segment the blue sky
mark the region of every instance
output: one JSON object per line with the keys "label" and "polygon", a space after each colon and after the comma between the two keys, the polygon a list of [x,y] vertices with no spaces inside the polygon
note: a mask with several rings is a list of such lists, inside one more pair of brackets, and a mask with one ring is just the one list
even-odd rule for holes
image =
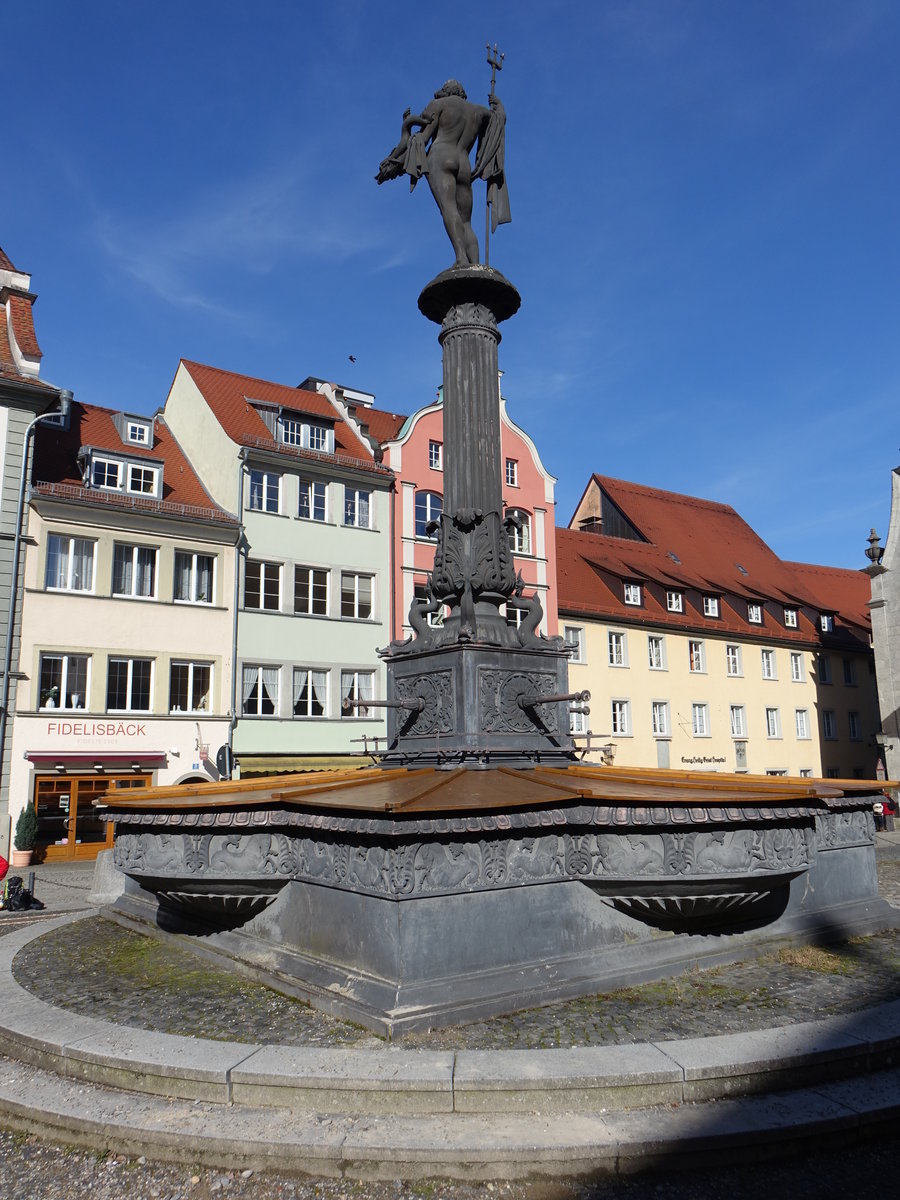
{"label": "blue sky", "polygon": [[[324,5],[296,2],[35,0],[3,9],[6,79],[0,243],[20,269],[32,272],[44,375],[85,401],[146,413],[162,404],[180,356],[292,384],[311,374],[376,393],[378,406],[406,413],[431,400],[441,379],[437,330],[416,311],[417,292],[453,258],[427,187],[373,183],[378,163],[396,142],[403,109],[420,110],[443,80],[454,75],[482,102],[490,85],[484,43],[497,41],[506,58],[497,86],[508,112],[507,166],[513,221],[492,240],[491,261],[521,290],[522,310],[503,327],[500,361],[511,415],[533,436],[557,484],[559,522],[566,523],[592,471],[731,503],[782,557],[858,568],[870,525],[887,534],[891,470],[900,460],[900,244],[898,240],[900,7],[895,0],[520,0],[457,2],[453,30],[442,6],[339,0]],[[479,184],[474,225],[481,236],[483,191]]]}

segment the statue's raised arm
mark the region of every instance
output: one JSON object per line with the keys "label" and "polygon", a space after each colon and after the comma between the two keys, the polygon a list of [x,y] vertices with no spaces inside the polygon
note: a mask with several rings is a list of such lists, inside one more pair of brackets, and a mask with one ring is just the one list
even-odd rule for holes
{"label": "statue's raised arm", "polygon": [[[427,179],[455,253],[457,267],[479,263],[479,247],[471,223],[473,203],[472,178],[484,178],[488,186],[488,200],[492,205],[492,228],[510,219],[504,169],[505,111],[497,96],[491,95],[490,108],[470,103],[462,86],[455,80],[450,80],[439,90],[420,115],[412,115],[408,108],[404,114],[400,142],[382,162],[375,178],[379,184],[407,173],[411,178],[411,190],[422,175]],[[477,141],[479,147],[474,170],[469,156]]]}

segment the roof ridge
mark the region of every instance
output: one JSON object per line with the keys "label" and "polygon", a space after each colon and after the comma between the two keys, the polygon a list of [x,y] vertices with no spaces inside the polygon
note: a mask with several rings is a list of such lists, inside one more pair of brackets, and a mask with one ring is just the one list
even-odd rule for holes
{"label": "roof ridge", "polygon": [[594,478],[602,485],[609,484],[624,487],[641,494],[649,496],[661,497],[667,500],[684,504],[688,503],[728,513],[740,517],[739,513],[730,505],[685,493],[681,493],[604,475],[594,472]]}
{"label": "roof ridge", "polygon": [[243,372],[234,371],[181,357],[180,361],[188,369],[195,367],[201,370],[213,372],[220,375],[228,376],[234,379],[245,380],[283,389],[292,393],[300,393],[319,397],[320,393],[304,388],[257,376],[252,376]]}

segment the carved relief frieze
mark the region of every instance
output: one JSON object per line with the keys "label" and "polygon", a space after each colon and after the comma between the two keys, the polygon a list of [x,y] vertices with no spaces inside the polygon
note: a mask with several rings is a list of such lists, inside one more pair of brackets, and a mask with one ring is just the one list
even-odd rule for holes
{"label": "carved relief frieze", "polygon": [[854,845],[871,845],[874,840],[874,815],[870,809],[852,811],[837,811],[816,815],[816,839],[818,847],[825,850]]}
{"label": "carved relief frieze", "polygon": [[399,677],[393,676],[398,699],[407,701],[421,699],[425,701],[425,708],[419,713],[411,714],[407,722],[402,726],[405,737],[448,735],[455,731],[455,699],[453,675],[452,670],[439,670]]}
{"label": "carved relief frieze", "polygon": [[482,666],[478,673],[478,699],[481,725],[484,730],[491,733],[533,733],[536,726],[549,733],[559,733],[558,705],[537,703],[523,707],[522,700],[538,695],[553,696],[557,690],[557,678],[554,672],[514,671]]}

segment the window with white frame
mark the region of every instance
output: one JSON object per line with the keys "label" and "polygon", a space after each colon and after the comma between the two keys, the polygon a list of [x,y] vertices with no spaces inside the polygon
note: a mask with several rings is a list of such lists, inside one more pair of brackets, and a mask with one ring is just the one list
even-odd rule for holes
{"label": "window with white frame", "polygon": [[837,735],[836,728],[835,711],[826,709],[822,711],[823,738],[827,740],[836,740]]}
{"label": "window with white frame", "polygon": [[666,597],[667,611],[675,613],[682,613],[684,610],[684,600],[682,591],[672,590],[667,590]]}
{"label": "window with white frame", "polygon": [[341,670],[341,715],[345,718],[362,718],[376,715],[373,709],[364,703],[354,703],[374,700],[374,671],[353,671]]}
{"label": "window with white frame", "polygon": [[820,628],[823,633],[831,633],[834,629],[834,620],[833,615],[825,613],[820,615]]}
{"label": "window with white frame", "polygon": [[186,661],[171,661],[170,668],[169,712],[209,712],[210,703],[212,676],[212,667],[210,663]]}
{"label": "window with white frame", "polygon": [[50,534],[47,541],[46,580],[45,586],[50,589],[91,592],[93,588],[95,551],[96,544],[93,540]]}
{"label": "window with white frame", "polygon": [[818,682],[821,684],[832,684],[832,679],[831,664],[829,656],[825,655],[817,655],[817,668]]}
{"label": "window with white frame", "polygon": [[294,584],[294,614],[328,616],[328,594],[329,570],[296,564]]}
{"label": "window with white frame", "polygon": [[784,607],[784,624],[786,628],[798,628],[798,609],[790,607]]}
{"label": "window with white frame", "polygon": [[[439,627],[443,625],[445,610],[443,605],[436,611],[429,611],[426,616],[427,624],[432,627]],[[430,604],[426,581],[418,581],[414,583],[414,596],[416,600],[426,604]],[[507,624],[509,622],[507,614]]]}
{"label": "window with white frame", "polygon": [[689,668],[692,673],[700,673],[705,672],[706,668],[705,663],[705,648],[703,641],[689,640]]}
{"label": "window with white frame", "polygon": [[157,548],[153,547],[114,543],[113,559],[112,590],[113,595],[141,598],[154,598],[156,593],[156,570],[158,553]]}
{"label": "window with white frame", "polygon": [[428,459],[430,469],[441,471],[443,466],[442,442],[434,440],[429,440]]}
{"label": "window with white frame", "polygon": [[766,680],[772,680],[777,679],[775,651],[772,649],[765,648],[761,650],[761,662],[762,678]]}
{"label": "window with white frame", "polygon": [[531,524],[531,516],[527,511],[520,509],[508,509],[506,515],[515,519],[508,527],[510,548],[514,554],[522,554],[527,555],[532,553]]}
{"label": "window with white frame", "polygon": [[586,732],[587,726],[586,717],[583,710],[577,708],[569,710],[569,731],[571,735],[582,735]]}
{"label": "window with white frame", "polygon": [[726,644],[726,668],[728,676],[737,677],[743,675],[742,666],[742,653],[741,646],[737,644]]}
{"label": "window with white frame", "polygon": [[709,706],[705,703],[692,703],[692,728],[693,736],[698,737],[704,737],[709,736],[710,732],[709,715]]}
{"label": "window with white frame", "polygon": [[628,665],[627,654],[627,643],[626,634],[622,632],[608,631],[608,653],[609,665],[615,667],[624,667]]}
{"label": "window with white frame", "polygon": [[666,655],[665,638],[661,635],[648,635],[648,665],[651,670],[666,670]]}
{"label": "window with white frame", "polygon": [[767,738],[772,739],[780,738],[781,734],[780,721],[780,714],[778,708],[766,708],[766,728]]}
{"label": "window with white frame", "polygon": [[665,701],[651,701],[651,716],[652,734],[657,737],[665,737],[670,735],[669,703]]}
{"label": "window with white frame", "polygon": [[762,624],[763,618],[762,604],[750,602],[747,607],[748,611],[748,622],[756,624]]}
{"label": "window with white frame", "polygon": [[636,583],[624,583],[624,604],[634,606],[640,606],[642,601],[641,589],[641,585]]}
{"label": "window with white frame", "polygon": [[803,668],[803,658],[801,652],[791,652],[790,656],[791,668],[791,678],[792,682],[803,682],[804,675]]}
{"label": "window with white frame", "polygon": [[176,551],[174,557],[174,574],[173,597],[176,602],[212,604],[214,595],[214,580],[215,560],[214,556],[190,551]]}
{"label": "window with white frame", "polygon": [[630,704],[628,700],[611,700],[611,730],[612,734],[621,736],[630,734]]}
{"label": "window with white frame", "polygon": [[276,514],[280,512],[281,476],[276,473],[259,470],[250,470],[250,485],[249,508],[254,511],[258,511]]}
{"label": "window with white frame", "polygon": [[281,564],[255,560],[247,560],[245,568],[244,608],[270,611],[279,611],[281,607]]}
{"label": "window with white frame", "polygon": [[345,486],[344,491],[344,509],[343,522],[345,526],[349,526],[368,529],[372,527],[372,493],[368,490]]}
{"label": "window with white frame", "polygon": [[795,709],[795,719],[796,737],[801,740],[808,740],[810,737],[810,730],[809,713],[807,709]]}
{"label": "window with white frame", "polygon": [[719,598],[715,596],[705,595],[703,598],[703,606],[704,616],[711,618],[718,618],[720,614],[719,603]]}
{"label": "window with white frame", "polygon": [[39,708],[80,709],[87,707],[90,656],[67,654],[41,654],[40,659],[39,682]]}
{"label": "window with white frame", "polygon": [[799,778],[812,778],[813,773],[811,768],[801,768],[799,772]]}
{"label": "window with white frame", "polygon": [[300,518],[322,522],[326,521],[326,484],[322,481],[315,480],[301,476],[299,480],[299,503],[298,514]]}
{"label": "window with white frame", "polygon": [[526,614],[525,609],[507,603],[506,607],[505,618],[507,626],[517,630],[521,626],[525,618]]}
{"label": "window with white frame", "polygon": [[856,741],[861,740],[861,725],[859,712],[855,711],[848,711],[848,730],[850,740]]}
{"label": "window with white frame", "polygon": [[293,674],[293,716],[299,718],[325,717],[328,713],[328,671],[304,667],[295,667]]}
{"label": "window with white frame", "polygon": [[129,493],[149,495],[155,495],[157,491],[158,468],[143,466],[144,465],[129,464],[127,470],[127,482],[126,489]]}
{"label": "window with white frame", "polygon": [[843,678],[845,686],[855,686],[857,681],[856,676],[856,665],[854,660],[850,659],[843,659]]}
{"label": "window with white frame", "polygon": [[335,445],[334,436],[334,428],[329,423],[312,421],[308,419],[282,418],[282,439],[285,443],[316,451],[322,453],[333,454]]}
{"label": "window with white frame", "polygon": [[518,461],[511,458],[505,458],[505,481],[507,486],[515,487],[518,486]]}
{"label": "window with white frame", "polygon": [[152,659],[110,657],[108,661],[106,709],[111,712],[132,711],[149,712],[151,707]]}
{"label": "window with white frame", "polygon": [[303,422],[297,418],[293,418],[282,416],[280,424],[281,430],[281,439],[284,444],[298,447],[303,444],[302,437],[302,432]]}
{"label": "window with white frame", "polygon": [[132,444],[139,445],[148,445],[150,441],[150,424],[146,422],[131,420],[126,422],[126,441]]}
{"label": "window with white frame", "polygon": [[745,709],[743,705],[730,705],[730,728],[732,737],[746,737],[746,720]]}
{"label": "window with white frame", "polygon": [[351,572],[341,572],[341,618],[348,619],[366,620],[372,618],[373,608],[373,576]]}
{"label": "window with white frame", "polygon": [[277,716],[279,712],[279,699],[280,667],[246,664],[242,667],[242,687],[241,710],[243,715],[250,717]]}
{"label": "window with white frame", "polygon": [[416,491],[415,496],[415,533],[416,537],[437,539],[438,529],[434,528],[430,533],[428,527],[431,522],[438,523],[442,510],[442,498],[439,494],[428,491]]}
{"label": "window with white frame", "polygon": [[584,631],[582,627],[570,625],[564,625],[564,642],[569,651],[570,661],[582,664],[585,660],[584,645]]}
{"label": "window with white frame", "polygon": [[123,464],[118,461],[102,458],[93,458],[91,462],[91,487],[107,490],[120,490],[122,482],[122,470]]}

